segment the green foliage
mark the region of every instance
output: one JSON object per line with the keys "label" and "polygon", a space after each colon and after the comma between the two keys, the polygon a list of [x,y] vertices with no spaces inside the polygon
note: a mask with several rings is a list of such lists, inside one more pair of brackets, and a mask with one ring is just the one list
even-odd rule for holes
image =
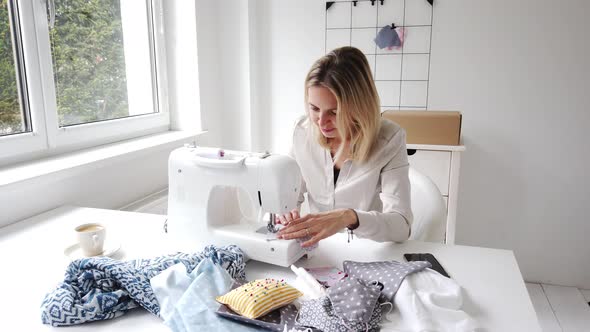
{"label": "green foliage", "polygon": [[[56,87],[58,116],[60,126],[124,117],[128,115],[127,89],[120,6],[120,0],[57,0],[55,26],[50,32],[54,77]],[[13,49],[11,43],[11,31],[8,18],[7,0],[0,0],[0,135],[16,130],[21,131],[22,123],[16,81]],[[29,93],[39,93],[34,90]]]}
{"label": "green foliage", "polygon": [[0,135],[9,133],[22,131],[22,122],[18,97],[18,92],[16,84],[16,78],[13,51],[11,36],[11,31],[9,23],[7,0],[0,0]]}
{"label": "green foliage", "polygon": [[119,0],[63,0],[56,2],[56,15],[55,26],[50,33],[56,86],[59,121],[61,126],[128,116],[128,109],[125,64],[120,7]]}

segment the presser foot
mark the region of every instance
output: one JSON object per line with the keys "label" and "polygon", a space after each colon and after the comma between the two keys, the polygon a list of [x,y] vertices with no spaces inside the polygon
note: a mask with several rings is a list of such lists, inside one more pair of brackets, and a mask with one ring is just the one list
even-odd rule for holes
{"label": "presser foot", "polygon": [[273,233],[277,233],[279,229],[278,228],[276,222],[276,216],[274,213],[270,213],[270,219],[267,225],[267,228],[268,232]]}

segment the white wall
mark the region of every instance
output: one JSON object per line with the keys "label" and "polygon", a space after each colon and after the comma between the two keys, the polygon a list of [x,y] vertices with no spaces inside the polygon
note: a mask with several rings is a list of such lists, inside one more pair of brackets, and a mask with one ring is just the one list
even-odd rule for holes
{"label": "white wall", "polygon": [[257,0],[253,1],[248,1],[249,5],[248,12],[249,34],[250,98],[251,121],[250,125],[251,141],[250,151],[264,151],[272,149],[271,108],[272,96],[270,92],[272,87],[271,82],[271,71],[269,67],[271,63],[271,54],[267,51],[272,48],[270,36],[271,31],[268,27],[272,16],[270,12],[270,4],[273,0]]}
{"label": "white wall", "polygon": [[434,14],[429,109],[457,109],[463,112],[463,138],[467,149],[462,160],[457,227],[457,243],[513,249],[526,280],[590,288],[590,245],[588,241],[590,230],[588,199],[590,195],[590,181],[585,167],[590,163],[587,128],[590,123],[588,84],[590,49],[586,23],[590,2],[579,0],[557,1],[478,1],[438,1]]}
{"label": "white wall", "polygon": [[314,61],[324,54],[324,17],[325,5],[324,1],[305,0],[303,1],[273,1],[269,3],[271,18],[268,27],[271,47],[269,51],[271,60],[269,64],[271,88],[270,93],[272,97],[271,105],[272,131],[272,151],[286,153],[290,147],[295,120],[305,112],[304,103],[304,81],[308,71]]}
{"label": "white wall", "polygon": [[[514,250],[525,280],[590,288],[590,267],[587,263],[590,250],[587,238],[590,233],[589,212],[586,201],[590,195],[590,182],[584,170],[589,161],[585,128],[590,122],[588,84],[590,50],[585,16],[590,12],[590,5],[582,0],[554,1],[497,1],[435,0],[429,100],[429,109],[461,110],[464,114],[463,139],[466,146],[461,171],[457,233],[457,243]],[[251,29],[250,43],[257,46],[255,56],[260,62],[250,59],[248,71],[255,74],[251,85],[263,115],[270,114],[270,127],[263,119],[253,120],[270,131],[262,136],[271,138],[272,151],[284,152],[288,149],[293,121],[303,110],[303,80],[312,62],[323,54],[324,1],[310,0],[250,1],[248,17],[258,25]],[[220,109],[224,119],[232,121],[231,131],[223,130],[223,142],[238,143],[255,124],[247,122],[248,128],[237,127],[239,116],[235,109]],[[235,59],[222,55],[218,64],[223,68],[226,60],[236,73],[225,71],[220,80],[228,89],[241,87],[231,81],[242,81],[242,71],[236,67]],[[240,91],[217,93],[219,99],[240,95]],[[219,105],[228,105],[228,100],[221,100]],[[231,105],[240,105],[237,97]],[[222,24],[232,24],[225,17]]]}
{"label": "white wall", "polygon": [[201,130],[202,126],[200,112],[201,89],[199,83],[199,58],[196,41],[198,28],[196,20],[196,3],[191,0],[180,0],[163,2],[165,27],[166,63],[167,70],[161,72],[165,72],[168,85],[168,107],[172,111],[170,115],[170,129],[175,130]]}
{"label": "white wall", "polygon": [[99,162],[91,166],[83,166],[76,169],[64,171],[14,184],[2,186],[0,190],[0,225],[4,225],[30,217],[65,204],[99,208],[105,208],[116,209],[167,187],[167,161],[169,153],[178,144],[170,144],[157,149],[153,149],[145,153],[137,153],[132,157],[118,157],[116,161]]}
{"label": "white wall", "polygon": [[199,71],[203,128],[209,131],[207,138],[198,140],[203,144],[221,146],[227,148],[259,151],[268,150],[284,153],[289,147],[291,131],[295,120],[303,111],[303,82],[310,65],[323,53],[323,2],[315,0],[290,1],[255,0],[249,1],[233,0],[221,2],[197,0],[197,8]]}
{"label": "white wall", "polygon": [[251,105],[251,76],[250,55],[251,49],[249,32],[254,26],[249,17],[250,7],[255,5],[248,1],[236,0],[218,1],[196,0],[199,71],[199,83],[201,87],[201,105],[203,129],[209,131],[207,137],[199,140],[199,144],[220,146],[225,148],[243,150],[250,150],[256,140],[256,132],[252,132],[252,118],[256,116]]}

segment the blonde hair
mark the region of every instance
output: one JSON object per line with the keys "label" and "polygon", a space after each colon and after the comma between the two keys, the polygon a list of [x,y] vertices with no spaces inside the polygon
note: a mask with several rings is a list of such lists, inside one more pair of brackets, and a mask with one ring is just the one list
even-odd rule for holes
{"label": "blonde hair", "polygon": [[[337,102],[336,123],[342,143],[337,151],[335,160],[343,153],[347,141],[350,145],[350,159],[357,161],[364,162],[368,160],[377,139],[381,124],[379,103],[379,98],[367,59],[361,51],[353,47],[342,47],[333,50],[315,62],[308,73],[305,82],[305,103],[308,108],[308,91],[309,87],[321,86],[330,90],[336,98]],[[317,123],[309,126],[316,137],[320,145],[328,149],[330,148],[327,138],[320,133]]]}

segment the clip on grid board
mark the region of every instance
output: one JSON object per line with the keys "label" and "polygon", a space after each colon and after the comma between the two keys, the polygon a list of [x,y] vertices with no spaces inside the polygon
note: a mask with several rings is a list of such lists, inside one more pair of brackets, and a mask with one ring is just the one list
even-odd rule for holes
{"label": "clip on grid board", "polygon": [[[342,46],[353,46],[359,49],[366,55],[371,67],[381,102],[381,110],[426,110],[428,103],[428,84],[429,78],[433,7],[427,0],[360,0],[358,1],[326,1],[325,32],[325,53]],[[398,49],[380,49],[374,41],[379,30],[386,25],[391,27],[392,23],[405,29],[403,46]]]}

